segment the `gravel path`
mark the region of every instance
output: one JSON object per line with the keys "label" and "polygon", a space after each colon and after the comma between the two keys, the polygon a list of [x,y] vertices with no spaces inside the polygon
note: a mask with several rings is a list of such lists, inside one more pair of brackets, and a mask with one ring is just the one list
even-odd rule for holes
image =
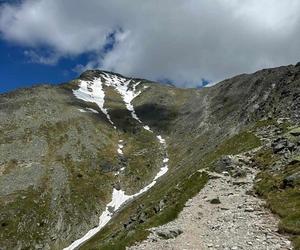
{"label": "gravel path", "polygon": [[[254,178],[256,174],[255,170],[251,169],[247,169],[247,177],[237,179],[230,176],[211,174],[211,178],[205,188],[197,195],[188,201],[185,207],[177,219],[165,225],[153,229],[147,240],[139,244],[128,249],[133,250],[152,249],[150,250],[160,249],[185,250],[198,249],[226,249],[230,250],[247,249],[267,250],[284,249],[292,249],[291,244],[287,237],[277,233],[277,227],[278,219],[268,210],[264,208],[264,201],[256,197],[247,194],[252,188]],[[176,238],[170,239],[163,239],[157,235],[163,235],[170,237],[179,234]],[[221,203],[217,204],[212,203],[218,203],[218,198]]]}

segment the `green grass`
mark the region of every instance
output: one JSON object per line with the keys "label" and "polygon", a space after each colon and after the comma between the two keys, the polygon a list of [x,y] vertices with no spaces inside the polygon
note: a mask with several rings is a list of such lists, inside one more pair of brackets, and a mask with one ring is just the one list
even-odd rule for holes
{"label": "green grass", "polygon": [[260,120],[256,122],[252,129],[257,129],[265,127],[272,125],[275,125],[276,123],[277,122],[273,119],[262,119],[264,120]]}
{"label": "green grass", "polygon": [[258,166],[261,170],[264,170],[268,168],[273,164],[279,159],[279,156],[273,153],[272,149],[262,149],[264,150],[260,150],[256,155],[256,162]]}
{"label": "green grass", "polygon": [[210,164],[221,157],[221,156],[233,154],[237,154],[248,151],[257,147],[261,146],[261,143],[259,138],[255,136],[252,132],[247,131],[243,131],[243,132],[233,136],[225,141],[225,142],[217,146],[217,148],[213,151],[207,154],[205,158],[204,157],[204,162]]}
{"label": "green grass", "polygon": [[[254,158],[256,163],[261,170],[261,171],[256,177],[256,182],[254,187],[255,191],[267,201],[267,205],[273,213],[279,214],[280,222],[278,226],[280,233],[287,233],[291,235],[291,239],[296,250],[300,250],[300,187],[298,183],[293,187],[285,187],[283,183],[284,178],[296,172],[300,171],[300,162],[284,166],[279,170],[273,171],[272,167],[276,162],[280,161],[280,156],[273,153],[272,149],[263,149],[256,153]],[[271,125],[276,125],[289,140],[294,141],[295,138],[290,134],[291,128],[295,129],[289,122],[285,122],[279,125],[272,120],[265,120],[257,122],[254,128],[257,129]],[[296,159],[299,156],[292,156]]]}
{"label": "green grass", "polygon": [[[283,183],[283,179],[288,176],[300,170],[300,163],[285,166],[282,170],[275,173],[271,171],[270,166],[267,169],[267,164],[269,161],[269,157],[267,157],[264,169],[257,177],[257,181],[255,185],[255,189],[257,193],[266,199],[268,207],[275,213],[280,216],[279,231],[283,233],[288,233],[294,236],[290,238],[292,239],[295,249],[299,250],[300,248],[300,186],[290,187],[284,187]],[[262,158],[258,155],[258,159],[260,162]]]}
{"label": "green grass", "polygon": [[[45,193],[45,187],[35,190],[31,188],[25,191],[20,192],[16,195],[12,195],[0,199],[0,208],[5,204],[5,209],[1,209],[0,218],[0,238],[2,239],[2,243],[8,247],[8,249],[12,249],[16,247],[11,243],[20,241],[23,242],[23,249],[30,249],[31,243],[43,242],[48,230],[47,227],[47,221],[55,220],[52,213],[51,214],[50,205],[49,193]],[[39,194],[43,192],[43,196]]]}
{"label": "green grass", "polygon": [[275,126],[279,128],[284,132],[286,132],[290,130],[291,123],[288,121],[282,121],[281,125],[280,123],[279,125],[276,120],[274,118],[272,119],[265,119],[257,121],[251,128],[253,130],[257,130],[263,128],[265,128],[269,126]]}
{"label": "green grass", "polygon": [[[134,202],[128,206],[125,212],[125,216],[120,213],[115,219],[115,221],[119,221],[119,223],[110,225],[102,231],[102,233],[92,239],[84,245],[81,249],[99,249],[103,250],[120,249],[124,249],[128,246],[133,245],[135,242],[144,240],[149,234],[148,228],[159,226],[175,219],[183,208],[188,199],[197,194],[204,186],[208,179],[208,175],[197,172],[188,178],[179,183],[175,186],[170,187],[164,195],[164,199],[166,203],[166,207],[161,212],[157,213],[154,209],[155,205],[159,202],[161,198],[159,194],[161,194],[161,190],[156,189],[149,195],[145,194],[139,203]],[[126,230],[122,225],[120,226],[120,220],[123,221],[132,215],[136,211],[138,204],[143,204],[144,206],[143,212],[150,218],[144,223],[138,223],[133,225],[130,229]]]}
{"label": "green grass", "polygon": [[296,250],[300,249],[300,236],[293,236],[292,239],[294,247],[295,250]]}
{"label": "green grass", "polygon": [[[214,150],[205,156],[202,162],[196,164],[193,162],[181,169],[177,169],[174,173],[171,168],[167,176],[159,183],[148,192],[126,206],[103,230],[81,247],[81,249],[99,249],[103,250],[122,249],[135,243],[143,240],[147,237],[149,233],[147,229],[153,227],[159,226],[175,219],[183,208],[188,199],[196,195],[204,186],[209,178],[206,174],[201,174],[195,170],[209,166],[214,160],[219,159],[222,155],[231,154],[237,154],[260,146],[260,140],[253,134],[249,132],[243,132],[226,140],[222,143]],[[146,222],[140,224],[136,223],[130,229],[124,229],[123,224],[132,216],[138,213],[140,205],[144,205],[141,211],[148,215]],[[154,208],[161,200],[165,200],[165,206],[163,210],[156,214]],[[169,152],[172,162],[172,152]],[[189,174],[194,172],[194,174]]]}

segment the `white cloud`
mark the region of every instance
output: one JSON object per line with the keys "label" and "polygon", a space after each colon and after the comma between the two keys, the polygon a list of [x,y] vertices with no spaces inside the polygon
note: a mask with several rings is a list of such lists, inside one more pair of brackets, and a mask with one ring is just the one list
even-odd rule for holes
{"label": "white cloud", "polygon": [[49,52],[45,55],[39,54],[33,50],[25,50],[24,53],[24,55],[28,58],[29,62],[34,63],[50,65],[55,65],[58,61],[60,56],[58,54],[51,52]]}
{"label": "white cloud", "polygon": [[[182,86],[198,86],[202,78],[209,79],[214,82],[239,73],[250,72],[265,67],[294,63],[300,60],[299,42],[300,38],[300,0],[287,0],[283,1],[273,0],[169,0],[149,0],[145,1],[133,0],[51,0],[26,0],[19,4],[10,4],[2,5],[0,12],[0,31],[4,39],[29,47],[33,58],[40,59],[40,63],[54,63],[59,57],[79,55],[87,52],[95,54],[95,58],[86,65],[79,65],[76,69],[84,69],[90,67],[100,67],[129,75],[157,79],[167,78]],[[102,50],[107,40],[107,36],[117,30],[116,43],[112,50],[103,55]],[[43,56],[39,56],[32,51],[40,46],[49,48],[55,56],[49,59]]]}

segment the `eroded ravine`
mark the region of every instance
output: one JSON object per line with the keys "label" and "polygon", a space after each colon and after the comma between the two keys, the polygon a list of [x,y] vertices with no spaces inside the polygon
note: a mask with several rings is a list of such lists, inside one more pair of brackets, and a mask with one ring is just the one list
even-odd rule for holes
{"label": "eroded ravine", "polygon": [[[79,89],[73,91],[74,95],[79,99],[92,103],[96,103],[112,125],[116,130],[116,125],[112,120],[107,110],[104,106],[105,100],[105,93],[103,89],[104,86],[109,87],[113,87],[121,96],[127,109],[130,113],[133,119],[139,122],[143,128],[150,133],[154,133],[149,126],[143,123],[136,114],[131,101],[138,96],[142,91],[142,90],[137,91],[136,89],[141,82],[138,82],[131,84],[131,81],[108,73],[103,73],[100,77],[96,78],[92,81],[80,81]],[[82,237],[74,242],[63,250],[69,250],[76,249],[100,231],[112,218],[115,213],[122,205],[147,191],[156,184],[157,180],[162,176],[168,172],[168,162],[169,160],[167,152],[167,145],[165,139],[160,135],[155,135],[163,151],[162,165],[159,171],[151,182],[136,193],[128,196],[123,190],[114,188],[112,194],[111,202],[108,203],[105,210],[99,218],[99,222],[98,226],[90,230]],[[118,155],[123,155],[124,140],[119,140],[117,149]],[[125,170],[121,168],[116,174],[117,176],[120,172]],[[145,85],[143,89],[147,88]]]}

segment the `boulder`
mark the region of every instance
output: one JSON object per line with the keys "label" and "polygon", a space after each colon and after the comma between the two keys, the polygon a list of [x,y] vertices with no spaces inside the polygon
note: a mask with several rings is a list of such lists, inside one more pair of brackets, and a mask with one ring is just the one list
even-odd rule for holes
{"label": "boulder", "polygon": [[182,230],[177,228],[172,228],[174,229],[159,229],[155,230],[155,233],[160,237],[164,239],[171,239],[175,238],[179,235],[183,233],[183,231]]}
{"label": "boulder", "polygon": [[289,132],[291,135],[296,136],[300,136],[300,128],[295,128],[290,131]]}
{"label": "boulder", "polygon": [[296,149],[296,145],[293,143],[289,141],[285,138],[277,138],[276,141],[275,139],[271,145],[272,149],[275,154],[283,152],[292,151],[294,151]]}
{"label": "boulder", "polygon": [[237,178],[244,177],[248,174],[247,173],[245,169],[237,168],[233,170],[232,171],[232,177]]}
{"label": "boulder", "polygon": [[236,160],[229,156],[222,156],[215,164],[214,169],[217,173],[221,173],[225,171],[225,172],[229,172],[229,171],[234,169],[237,162]]}
{"label": "boulder", "polygon": [[282,142],[275,142],[272,144],[272,148],[274,153],[278,153],[284,149],[285,148],[285,144]]}
{"label": "boulder", "polygon": [[165,206],[165,200],[160,200],[160,201],[157,205],[156,204],[153,208],[155,212],[156,213],[160,212]]}
{"label": "boulder", "polygon": [[289,187],[295,187],[296,185],[300,185],[300,172],[297,172],[293,174],[284,178],[283,182],[283,186],[284,188]]}

